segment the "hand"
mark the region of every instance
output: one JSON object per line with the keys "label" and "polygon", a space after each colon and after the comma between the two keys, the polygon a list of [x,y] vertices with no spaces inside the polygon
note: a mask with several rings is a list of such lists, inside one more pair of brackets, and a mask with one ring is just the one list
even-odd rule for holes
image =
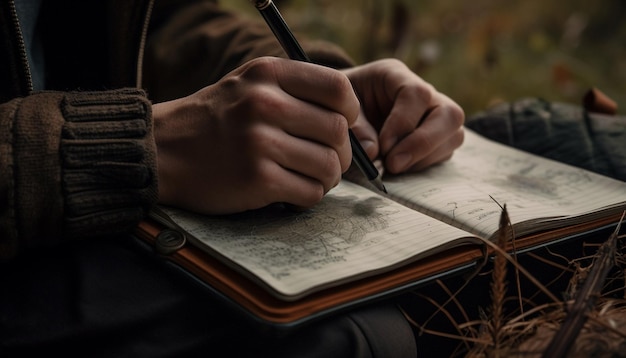
{"label": "hand", "polygon": [[279,201],[302,207],[309,207],[319,202],[325,193],[337,184],[351,163],[351,150],[347,131],[359,115],[359,103],[348,79],[341,72],[312,64],[276,58],[261,58],[249,62],[225,76],[222,80],[187,97],[153,106],[157,152],[160,202],[208,214],[234,213],[262,207]]}
{"label": "hand", "polygon": [[406,171],[417,171],[450,158],[454,150],[462,144],[464,115],[462,109],[448,97],[438,92],[429,84],[412,72],[399,60],[387,59],[348,69],[343,71],[349,78],[362,102],[363,111],[352,129],[371,159],[381,156],[386,170],[392,173],[398,173]]}

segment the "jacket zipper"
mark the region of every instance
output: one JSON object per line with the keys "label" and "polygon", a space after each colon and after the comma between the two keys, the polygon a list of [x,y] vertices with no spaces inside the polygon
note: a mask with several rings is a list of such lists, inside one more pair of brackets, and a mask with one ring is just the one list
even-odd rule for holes
{"label": "jacket zipper", "polygon": [[22,30],[20,25],[14,0],[9,0],[9,6],[10,14],[13,26],[17,35],[17,40],[19,60],[23,66],[22,68],[26,69],[25,73],[21,74],[25,76],[27,89],[27,93],[31,93],[34,87],[32,77],[30,66],[27,56],[26,47],[23,36]]}
{"label": "jacket zipper", "polygon": [[141,38],[138,51],[137,63],[136,76],[136,88],[142,88],[142,80],[143,72],[142,70],[143,66],[144,54],[147,37],[148,29],[151,17],[151,15],[154,3],[154,0],[149,0],[146,10],[141,34]]}

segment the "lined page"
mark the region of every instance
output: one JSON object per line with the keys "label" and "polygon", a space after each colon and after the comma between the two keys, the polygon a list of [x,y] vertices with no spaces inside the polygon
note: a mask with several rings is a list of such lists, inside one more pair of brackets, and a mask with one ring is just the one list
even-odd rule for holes
{"label": "lined page", "polygon": [[199,242],[221,255],[237,269],[244,269],[251,272],[283,298],[295,299],[315,289],[338,283],[352,276],[369,274],[390,268],[413,257],[419,257],[432,250],[444,248],[456,239],[470,237],[467,233],[409,209],[358,185],[345,181],[329,192],[319,205],[305,212],[296,212],[274,207],[242,214],[222,217],[201,216],[169,208],[162,208],[170,218]]}
{"label": "lined page", "polygon": [[423,172],[384,179],[384,183],[392,198],[446,222],[483,237],[488,237],[497,231],[501,209],[499,205],[506,204],[512,223],[530,221],[534,223],[515,231],[520,234],[542,228],[538,223],[545,223],[547,218],[570,219],[602,209],[618,213],[626,209],[626,183],[602,176],[588,171],[536,156],[486,139],[467,129],[465,143],[454,154],[450,160]]}

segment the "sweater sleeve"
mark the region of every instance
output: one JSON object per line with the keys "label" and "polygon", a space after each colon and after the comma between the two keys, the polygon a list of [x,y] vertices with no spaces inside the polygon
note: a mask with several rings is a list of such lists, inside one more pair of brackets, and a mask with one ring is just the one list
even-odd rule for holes
{"label": "sweater sleeve", "polygon": [[0,119],[3,129],[0,133],[0,233],[0,258],[7,258],[26,248],[50,245],[66,240],[87,236],[107,235],[131,230],[157,200],[157,188],[155,148],[151,124],[151,107],[143,92],[135,89],[122,89],[113,91],[91,92],[43,92],[0,105]]}
{"label": "sweater sleeve", "polygon": [[[230,71],[248,61],[263,56],[287,57],[267,25],[260,16],[258,18],[236,14],[220,8],[214,1],[206,0],[187,1],[186,6],[181,6],[185,1],[162,0],[155,7],[146,48],[144,67],[144,84],[153,99],[158,102],[186,96],[207,85],[214,83]],[[354,64],[348,55],[336,45],[321,41],[310,41],[300,36],[301,44],[313,62],[335,68],[345,68]]]}

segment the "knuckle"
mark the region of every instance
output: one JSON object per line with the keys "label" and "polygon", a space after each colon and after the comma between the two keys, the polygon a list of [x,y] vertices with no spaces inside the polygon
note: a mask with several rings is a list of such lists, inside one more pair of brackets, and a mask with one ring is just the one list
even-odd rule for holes
{"label": "knuckle", "polygon": [[343,144],[347,141],[347,136],[349,128],[346,118],[339,114],[333,114],[330,116],[330,120],[328,120],[328,130],[327,130],[329,142],[334,146],[339,146]]}
{"label": "knuckle", "polygon": [[242,145],[247,147],[249,150],[248,156],[252,158],[261,158],[266,157],[271,150],[271,148],[278,148],[282,146],[282,144],[275,136],[271,135],[269,128],[261,125],[253,125],[246,129],[243,139],[241,137]]}
{"label": "knuckle", "polygon": [[341,172],[341,165],[338,153],[332,149],[324,150],[324,159],[322,164],[323,176],[325,182],[329,181],[333,181]]}
{"label": "knuckle", "polygon": [[454,103],[452,103],[448,108],[448,117],[452,120],[456,127],[458,127],[462,126],[465,121],[465,114],[463,110],[458,104]]}
{"label": "knuckle", "polygon": [[342,173],[348,170],[352,162],[352,152],[350,151],[345,154],[346,155],[342,155],[339,157],[340,165],[340,169],[341,173]]}
{"label": "knuckle", "polygon": [[325,71],[326,75],[326,79],[328,82],[329,88],[334,88],[338,94],[341,94],[352,91],[352,86],[347,76],[342,73],[338,71],[332,70]]}
{"label": "knuckle", "polygon": [[267,118],[274,114],[283,112],[285,106],[284,99],[274,92],[261,88],[261,86],[251,86],[247,96],[242,99],[242,105],[249,110],[248,111],[251,115],[263,118]]}
{"label": "knuckle", "polygon": [[257,190],[262,202],[268,204],[274,201],[274,198],[278,197],[284,189],[281,185],[277,184],[279,182],[274,170],[271,170],[273,166],[266,162],[262,161],[258,161],[253,165],[251,166],[249,171],[246,174],[248,182],[253,183],[253,186],[257,188],[262,188],[262,190]]}
{"label": "knuckle", "polygon": [[276,60],[270,57],[260,57],[252,60],[248,62],[242,66],[240,76],[245,78],[256,79],[266,78],[268,74],[272,74],[275,72]]}
{"label": "knuckle", "polygon": [[323,192],[326,192],[336,185],[339,181],[343,172],[341,160],[339,155],[334,149],[327,148],[319,155],[318,168],[315,175],[315,179],[320,183],[323,188]]}
{"label": "knuckle", "polygon": [[302,194],[302,205],[307,207],[311,207],[317,205],[322,200],[324,196],[326,191],[323,185],[313,185],[311,189]]}
{"label": "knuckle", "polygon": [[395,69],[404,70],[408,68],[404,62],[396,58],[387,58],[389,59],[381,60],[381,62],[388,66]]}
{"label": "knuckle", "polygon": [[434,88],[430,84],[426,83],[421,83],[421,84],[414,87],[413,86],[413,91],[418,100],[423,103],[430,104],[433,99],[434,92],[435,92]]}
{"label": "knuckle", "polygon": [[462,127],[464,123],[465,119],[465,115],[463,111],[460,106],[454,104],[452,105],[446,105],[440,109],[440,112],[438,120],[442,121],[443,126],[451,133],[455,133],[454,135],[457,135],[456,132],[461,130],[461,137],[462,135]]}
{"label": "knuckle", "polygon": [[425,132],[419,131],[415,131],[415,136],[414,141],[419,144],[420,148],[423,153],[428,153],[432,152],[435,148],[435,144],[431,139],[429,135],[428,136]]}
{"label": "knuckle", "polygon": [[327,87],[334,98],[337,105],[344,109],[344,114],[352,119],[355,119],[359,112],[359,103],[349,78],[344,74],[338,71],[333,70],[331,71],[327,71]]}
{"label": "knuckle", "polygon": [[465,137],[465,133],[462,128],[458,128],[460,129],[456,131],[451,140],[451,142],[454,148],[458,148],[463,144]]}

